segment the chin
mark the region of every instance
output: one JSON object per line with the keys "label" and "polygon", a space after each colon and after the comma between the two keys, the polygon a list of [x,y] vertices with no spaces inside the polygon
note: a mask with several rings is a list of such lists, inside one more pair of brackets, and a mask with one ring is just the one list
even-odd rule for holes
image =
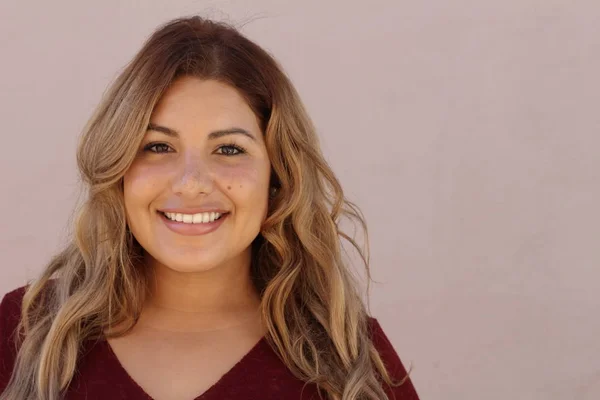
{"label": "chin", "polygon": [[165,267],[173,271],[185,273],[198,272],[202,272],[214,269],[223,264],[224,260],[221,254],[217,254],[213,251],[209,251],[197,249],[183,249],[179,248],[165,254],[157,254],[154,257],[154,263]]}
{"label": "chin", "polygon": [[213,264],[194,263],[178,262],[173,262],[168,264],[163,264],[165,268],[167,268],[173,272],[184,273],[192,273],[205,272],[217,268],[217,265]]}

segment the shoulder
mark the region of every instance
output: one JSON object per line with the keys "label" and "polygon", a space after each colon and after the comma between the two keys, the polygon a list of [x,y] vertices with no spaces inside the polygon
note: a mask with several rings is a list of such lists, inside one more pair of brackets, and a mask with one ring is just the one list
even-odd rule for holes
{"label": "shoulder", "polygon": [[13,369],[17,351],[16,332],[18,324],[20,320],[21,312],[21,305],[27,286],[23,286],[9,292],[3,296],[0,305],[0,392],[1,394],[7,384]]}
{"label": "shoulder", "polygon": [[372,343],[379,354],[382,361],[385,366],[388,373],[393,381],[400,382],[406,380],[402,384],[396,387],[392,388],[390,393],[394,395],[389,398],[399,400],[419,400],[416,391],[400,358],[393,345],[385,333],[379,322],[376,318],[368,317],[368,325]]}
{"label": "shoulder", "polygon": [[403,379],[406,374],[405,368],[398,355],[393,345],[385,333],[379,322],[376,318],[369,317],[368,323],[371,339],[383,362],[385,363],[389,373],[396,379]]}
{"label": "shoulder", "polygon": [[[1,350],[8,340],[12,340],[16,329],[20,321],[22,308],[23,299],[29,287],[29,284],[17,288],[5,294],[0,301],[0,348]],[[42,299],[54,290],[56,283],[56,279],[49,279],[41,290],[39,295]]]}
{"label": "shoulder", "polygon": [[22,301],[27,288],[27,286],[21,286],[5,294],[0,302],[0,337],[3,343],[7,338],[6,334],[10,334],[9,330],[16,328],[17,325],[20,319]]}

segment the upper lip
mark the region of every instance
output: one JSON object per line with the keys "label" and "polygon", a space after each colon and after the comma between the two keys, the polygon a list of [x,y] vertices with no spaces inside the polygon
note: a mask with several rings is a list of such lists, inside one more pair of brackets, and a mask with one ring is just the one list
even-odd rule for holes
{"label": "upper lip", "polygon": [[208,213],[213,212],[223,214],[227,213],[228,211],[221,208],[215,207],[195,207],[191,208],[171,208],[159,209],[160,212],[169,213],[192,214],[204,213]]}

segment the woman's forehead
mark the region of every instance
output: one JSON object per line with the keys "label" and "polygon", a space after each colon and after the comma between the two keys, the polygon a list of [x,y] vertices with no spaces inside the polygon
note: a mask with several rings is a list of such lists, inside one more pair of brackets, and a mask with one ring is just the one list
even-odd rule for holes
{"label": "woman's forehead", "polygon": [[256,117],[252,110],[236,89],[224,83],[214,80],[203,80],[193,77],[183,77],[174,82],[160,99],[152,113],[152,121],[158,123],[183,125],[203,123],[213,123],[219,125],[257,125]]}

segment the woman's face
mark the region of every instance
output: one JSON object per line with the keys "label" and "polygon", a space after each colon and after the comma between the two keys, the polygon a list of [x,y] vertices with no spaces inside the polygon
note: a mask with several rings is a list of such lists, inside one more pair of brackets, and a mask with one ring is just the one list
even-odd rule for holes
{"label": "woman's face", "polygon": [[205,271],[228,263],[245,262],[250,259],[250,245],[256,237],[267,214],[270,176],[270,162],[257,118],[245,101],[234,88],[214,80],[202,80],[188,76],[177,79],[163,96],[153,111],[150,125],[134,162],[124,177],[124,196],[128,225],[133,234],[154,262],[176,271],[187,272]]}

